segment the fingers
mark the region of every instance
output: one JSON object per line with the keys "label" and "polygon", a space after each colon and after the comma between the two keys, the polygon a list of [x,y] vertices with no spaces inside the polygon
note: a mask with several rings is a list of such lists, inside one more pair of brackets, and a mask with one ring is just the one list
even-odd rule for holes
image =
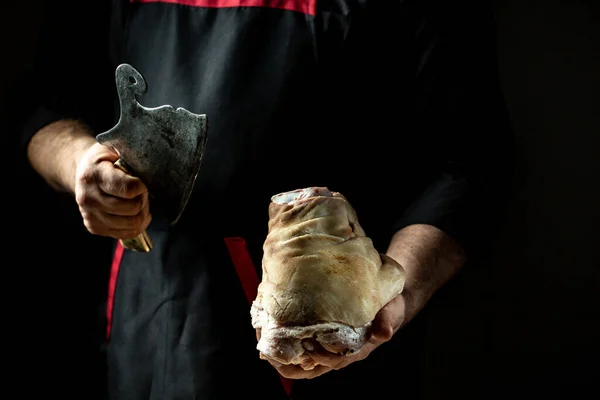
{"label": "fingers", "polygon": [[104,146],[98,144],[91,147],[78,166],[75,187],[75,197],[86,228],[90,233],[121,239],[127,239],[135,237],[147,228],[151,221],[147,188],[139,179],[131,176],[114,166],[115,154]]}
{"label": "fingers", "polygon": [[332,369],[336,369],[340,368],[345,365],[348,361],[349,357],[332,353],[323,348],[324,347],[317,342],[318,341],[310,340],[303,341],[303,345],[309,355],[317,364],[328,367]]}
{"label": "fingers", "polygon": [[[311,361],[306,360],[300,365],[285,365],[275,360],[269,358],[261,353],[260,358],[268,361],[271,365],[277,369],[280,374],[286,378],[293,379],[311,379],[322,375],[330,371],[341,369],[354,362],[365,359],[378,345],[368,343],[356,354],[351,356],[347,356],[335,354],[328,351],[316,341],[308,340],[304,340],[303,344]],[[260,329],[256,330],[257,339],[260,340]]]}
{"label": "fingers", "polygon": [[311,359],[313,359],[318,366],[336,370],[343,368],[354,362],[362,360],[369,356],[372,351],[385,342],[389,341],[401,326],[404,320],[405,310],[405,301],[404,296],[398,295],[382,308],[376,316],[373,322],[369,341],[358,353],[350,355],[342,355],[333,353],[326,350],[321,344],[314,340],[307,340],[303,341],[303,345]]}
{"label": "fingers", "polygon": [[[291,379],[311,379],[324,374],[332,370],[331,368],[321,365],[316,364],[314,361],[307,358],[302,365],[286,365],[270,358],[262,353],[258,353],[260,358],[269,362],[283,377]],[[256,332],[257,340],[260,340],[261,334],[261,328],[255,330]]]}
{"label": "fingers", "polygon": [[324,374],[332,370],[331,368],[325,366],[319,365],[310,370],[305,370],[301,367],[296,365],[283,365],[277,362],[272,360],[268,360],[277,370],[283,377],[290,379],[310,379],[315,378]]}
{"label": "fingers", "polygon": [[90,209],[80,205],[80,212],[83,218],[86,229],[91,233],[121,239],[127,239],[132,238],[143,232],[149,225],[152,219],[151,215],[148,208],[144,208],[138,215],[128,216],[129,217],[118,216],[103,212],[100,212],[96,209]]}
{"label": "fingers", "polygon": [[379,345],[367,342],[360,351],[351,355],[342,355],[329,352],[321,345],[315,341],[302,343],[304,346],[309,356],[317,363],[335,370],[343,368],[354,362],[362,360],[368,357],[368,355]]}
{"label": "fingers", "polygon": [[[76,192],[76,200],[80,207],[87,209],[92,209],[115,217],[136,217],[140,216],[144,217],[149,211],[149,206],[148,193],[144,193],[131,199],[126,199],[112,196],[103,192],[97,187],[92,187]],[[114,219],[118,222],[118,218]]]}
{"label": "fingers", "polygon": [[[341,369],[354,362],[362,360],[368,357],[372,351],[385,342],[389,341],[404,322],[406,303],[403,295],[398,295],[382,308],[377,314],[373,321],[369,341],[358,352],[351,355],[346,355],[336,354],[326,350],[318,341],[310,339],[303,340],[302,344],[313,363],[304,363],[307,365],[285,365],[261,355],[261,358],[266,359],[279,371],[282,376],[292,379],[310,379],[322,375],[327,372]],[[256,329],[256,333],[257,339],[260,340],[261,334],[260,329]]]}
{"label": "fingers", "polygon": [[95,179],[98,186],[104,193],[120,198],[127,199],[133,199],[147,192],[146,186],[142,182],[141,180],[130,175],[115,167],[113,163],[107,162],[102,162],[98,164],[97,175]]}

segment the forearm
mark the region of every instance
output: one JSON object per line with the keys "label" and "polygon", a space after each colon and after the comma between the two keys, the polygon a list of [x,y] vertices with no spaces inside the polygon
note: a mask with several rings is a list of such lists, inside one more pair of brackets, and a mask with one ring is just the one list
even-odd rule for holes
{"label": "forearm", "polygon": [[47,125],[38,131],[32,138],[27,148],[28,160],[35,171],[55,190],[74,193],[77,165],[89,147],[96,142],[89,128],[82,123],[72,120],[60,120]]}
{"label": "forearm", "polygon": [[431,225],[419,224],[414,224],[399,230],[392,238],[386,254],[394,259],[403,266],[407,274],[404,293],[407,301],[406,322],[413,318],[423,307],[435,292],[453,277],[464,265],[466,258],[461,245],[445,233]]}

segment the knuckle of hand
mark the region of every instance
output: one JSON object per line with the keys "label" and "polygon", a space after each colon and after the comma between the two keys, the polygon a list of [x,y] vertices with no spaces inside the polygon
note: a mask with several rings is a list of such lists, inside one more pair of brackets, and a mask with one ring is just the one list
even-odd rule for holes
{"label": "knuckle of hand", "polygon": [[94,183],[97,179],[96,175],[93,170],[89,169],[84,169],[78,174],[77,179],[78,181],[85,185],[89,185]]}
{"label": "knuckle of hand", "polygon": [[137,196],[140,192],[139,188],[139,184],[137,181],[133,180],[129,180],[124,182],[123,187],[123,192],[126,198],[133,198]]}
{"label": "knuckle of hand", "polygon": [[136,231],[140,231],[143,227],[143,225],[145,221],[145,216],[144,216],[140,214],[137,215],[132,217],[131,220],[132,224],[131,225],[132,229]]}
{"label": "knuckle of hand", "polygon": [[141,198],[139,199],[135,199],[132,206],[133,207],[133,211],[137,214],[135,215],[143,215],[144,208],[144,204],[142,199]]}
{"label": "knuckle of hand", "polygon": [[88,206],[93,205],[93,197],[89,195],[86,191],[79,191],[76,195],[76,201],[78,205],[83,206]]}
{"label": "knuckle of hand", "polygon": [[89,232],[93,234],[99,234],[100,232],[99,226],[88,219],[84,219],[84,225],[88,231]]}
{"label": "knuckle of hand", "polygon": [[394,333],[394,328],[392,325],[388,325],[383,331],[381,337],[382,340],[386,342],[390,340],[391,340],[392,337]]}

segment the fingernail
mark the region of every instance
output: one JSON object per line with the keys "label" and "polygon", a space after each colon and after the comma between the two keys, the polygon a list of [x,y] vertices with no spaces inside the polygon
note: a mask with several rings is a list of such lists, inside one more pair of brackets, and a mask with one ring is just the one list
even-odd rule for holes
{"label": "fingernail", "polygon": [[273,360],[271,360],[271,363],[276,367],[281,367],[283,364],[277,361]]}
{"label": "fingernail", "polygon": [[307,341],[308,342],[303,342],[302,344],[305,349],[305,350],[309,351],[313,351],[314,349],[314,345],[311,343]]}

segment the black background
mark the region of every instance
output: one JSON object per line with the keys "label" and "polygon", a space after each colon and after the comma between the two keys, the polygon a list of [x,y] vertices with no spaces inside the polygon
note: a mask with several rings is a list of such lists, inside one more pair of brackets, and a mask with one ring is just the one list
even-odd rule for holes
{"label": "black background", "polygon": [[[442,290],[426,309],[428,326],[427,349],[423,362],[423,386],[429,399],[491,399],[525,395],[548,399],[575,399],[596,397],[600,373],[600,1],[508,0],[494,1],[502,83],[517,141],[517,172],[509,219],[495,248],[493,260],[487,267],[463,271],[449,289]],[[43,398],[38,395],[92,399],[99,395],[105,367],[98,347],[102,341],[102,318],[110,259],[110,241],[87,234],[72,200],[55,198],[27,168],[17,150],[18,124],[31,101],[28,71],[34,60],[44,1],[2,2],[0,30],[3,42],[0,81],[0,130],[4,140],[4,216],[6,240],[2,260],[4,363],[9,375],[8,386],[14,386],[15,398]]]}

